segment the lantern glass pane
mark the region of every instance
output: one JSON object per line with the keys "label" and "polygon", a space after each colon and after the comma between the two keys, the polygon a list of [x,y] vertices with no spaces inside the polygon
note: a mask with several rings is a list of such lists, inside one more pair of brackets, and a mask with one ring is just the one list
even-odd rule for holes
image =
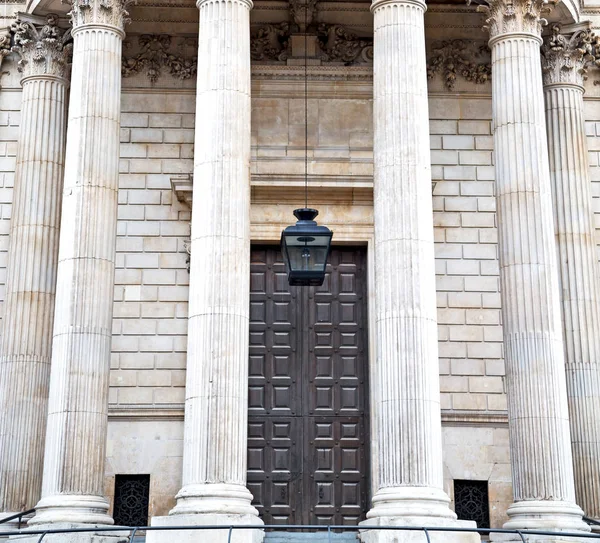
{"label": "lantern glass pane", "polygon": [[325,268],[328,249],[326,246],[293,245],[295,246],[288,246],[288,251],[290,267],[293,271],[321,271]]}

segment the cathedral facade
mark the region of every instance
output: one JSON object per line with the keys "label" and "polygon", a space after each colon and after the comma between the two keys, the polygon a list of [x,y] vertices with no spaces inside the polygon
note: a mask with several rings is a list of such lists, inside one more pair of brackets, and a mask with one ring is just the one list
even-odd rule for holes
{"label": "cathedral facade", "polygon": [[[49,542],[120,542],[127,533],[101,531],[108,526],[359,525],[366,543],[421,540],[423,535],[376,529],[395,525],[591,532],[600,520],[600,43],[600,4],[594,0],[483,0],[475,5],[456,0],[203,0],[2,0],[0,47],[0,519],[25,511],[26,530],[94,526],[96,533],[45,536]],[[289,286],[279,244],[282,229],[295,222],[292,211],[303,206],[319,209],[317,220],[335,232],[323,286]],[[260,543],[263,531],[147,531],[146,541]],[[479,534],[452,532],[430,538],[477,543]],[[17,518],[0,528],[19,529]]]}

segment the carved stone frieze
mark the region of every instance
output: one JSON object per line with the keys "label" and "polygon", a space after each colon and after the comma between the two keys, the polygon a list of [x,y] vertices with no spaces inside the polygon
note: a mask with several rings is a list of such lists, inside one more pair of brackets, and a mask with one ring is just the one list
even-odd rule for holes
{"label": "carved stone frieze", "polygon": [[446,90],[453,91],[457,80],[459,76],[467,81],[479,84],[484,84],[490,80],[492,74],[490,52],[488,47],[483,44],[478,46],[465,40],[458,39],[436,42],[432,44],[430,56],[427,63],[427,71],[428,79],[432,79],[439,74],[443,76]]}
{"label": "carved stone frieze", "polygon": [[74,30],[84,25],[95,24],[106,25],[115,27],[123,32],[125,27],[130,21],[127,9],[130,5],[135,4],[137,0],[63,0],[70,5],[71,9],[68,13],[71,19],[72,26]]}
{"label": "carved stone frieze", "polygon": [[488,30],[491,40],[503,34],[516,33],[526,33],[541,36],[542,29],[548,22],[543,16],[550,11],[557,0],[467,0],[467,4],[478,3],[477,11],[484,13],[486,17],[484,28]]}
{"label": "carved stone frieze", "polygon": [[17,65],[19,71],[25,77],[44,75],[49,75],[67,78],[72,52],[72,42],[69,30],[65,31],[58,27],[58,14],[48,14],[46,18],[46,24],[42,26],[36,25],[27,21],[18,20],[12,25],[11,30],[14,44],[11,50],[17,54],[20,58]]}
{"label": "carved stone frieze", "polygon": [[6,57],[11,51],[11,37],[9,32],[0,35],[0,69],[3,62]]}
{"label": "carved stone frieze", "polygon": [[289,0],[290,13],[294,22],[297,26],[300,32],[304,33],[312,23],[316,12],[316,6],[317,0]]}
{"label": "carved stone frieze", "polygon": [[284,61],[288,59],[290,45],[289,41],[290,31],[290,25],[287,21],[277,24],[271,24],[262,26],[255,32],[251,38],[251,60],[260,61],[270,60],[275,61]]}
{"label": "carved stone frieze", "polygon": [[373,60],[373,40],[370,38],[361,38],[341,25],[335,24],[323,24],[318,25],[318,33],[319,43],[321,50],[321,58],[323,61],[338,62],[342,62],[346,64],[372,64]]}
{"label": "carved stone frieze", "polygon": [[128,77],[144,71],[151,82],[155,83],[164,71],[175,78],[185,80],[196,76],[197,70],[197,58],[173,54],[171,50],[172,40],[169,35],[156,35],[144,34],[139,37],[138,44],[141,50],[138,54],[132,57],[122,57],[122,77]]}
{"label": "carved stone frieze", "polygon": [[545,38],[542,48],[542,70],[545,85],[564,83],[582,86],[587,78],[587,70],[590,65],[598,65],[599,63],[595,56],[598,48],[599,38],[589,29],[580,30],[570,35],[561,34],[561,24],[552,24],[551,34]]}

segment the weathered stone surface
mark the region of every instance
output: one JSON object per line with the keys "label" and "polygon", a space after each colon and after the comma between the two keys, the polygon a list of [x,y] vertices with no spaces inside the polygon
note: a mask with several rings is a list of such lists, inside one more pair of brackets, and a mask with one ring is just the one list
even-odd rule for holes
{"label": "weathered stone surface", "polygon": [[19,21],[15,24],[15,49],[20,56],[19,67],[23,77],[22,82],[21,129],[18,143],[7,268],[6,297],[1,330],[0,361],[0,517],[31,509],[40,498],[47,410],[58,251],[60,212],[63,180],[67,74],[69,47],[65,46],[65,33],[56,26],[56,16],[48,15],[48,24],[39,26]]}
{"label": "weathered stone surface", "polygon": [[508,394],[508,406],[514,502],[508,509],[509,521],[503,526],[511,528],[590,530],[581,520],[582,511],[575,504],[572,459],[570,443],[557,264],[545,124],[539,48],[542,42],[540,35],[545,2],[492,0],[489,9],[490,46],[492,50],[493,113],[500,252],[501,291]]}
{"label": "weathered stone surface", "polygon": [[[73,523],[106,525],[113,523],[103,491],[105,461],[115,253],[119,152],[120,86],[120,68],[122,29],[117,26],[125,6],[118,1],[106,7],[94,1],[73,5],[73,30],[74,46],[70,105],[66,147],[64,191],[62,209],[57,287],[52,352],[52,364],[42,496],[30,525]],[[77,9],[82,9],[86,16],[76,16]]]}
{"label": "weathered stone surface", "polygon": [[597,40],[588,29],[566,37],[554,32],[545,45],[545,61],[547,68],[544,79],[545,104],[556,239],[558,252],[558,266],[565,345],[566,380],[575,481],[576,500],[589,518],[600,518],[600,336],[600,276],[594,236],[593,208],[583,110],[583,86],[586,66],[590,62],[591,50],[585,47]]}

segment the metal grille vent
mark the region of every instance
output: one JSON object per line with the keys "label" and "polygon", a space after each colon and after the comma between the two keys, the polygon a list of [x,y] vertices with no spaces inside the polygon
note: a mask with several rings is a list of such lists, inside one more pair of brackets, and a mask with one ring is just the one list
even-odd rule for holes
{"label": "metal grille vent", "polygon": [[114,511],[114,519],[115,525],[128,526],[146,526],[148,522],[148,513],[150,482],[150,475],[116,475],[115,480]]}
{"label": "metal grille vent", "polygon": [[476,522],[478,528],[490,528],[489,512],[488,481],[454,480],[454,491],[455,511],[459,519],[464,520],[471,520]]}

